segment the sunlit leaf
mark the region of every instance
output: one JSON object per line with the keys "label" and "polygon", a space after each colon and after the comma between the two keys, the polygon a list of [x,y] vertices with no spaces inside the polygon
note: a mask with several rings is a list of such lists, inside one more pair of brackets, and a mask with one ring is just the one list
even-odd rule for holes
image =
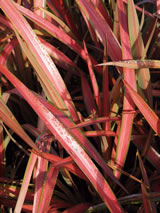
{"label": "sunlit leaf", "polygon": [[104,201],[111,212],[123,212],[123,211],[115,196],[113,192],[91,159],[80,145],[80,142],[78,142],[78,139],[75,139],[71,132],[72,131],[67,130],[63,124],[40,102],[36,96],[32,94],[32,92],[27,89],[17,78],[6,69],[2,66],[0,66],[0,71],[6,76],[8,80],[12,82],[12,83],[26,100],[34,110],[40,117],[44,122],[45,124],[52,133],[62,145],[74,160],[75,162],[81,169],[87,177],[91,182],[95,189],[99,194]]}
{"label": "sunlit leaf", "polygon": [[103,63],[96,66],[102,66],[106,65],[109,66],[113,66],[124,67],[134,69],[148,68],[159,69],[160,67],[160,61],[158,60],[126,60],[122,61],[119,61]]}
{"label": "sunlit leaf", "polygon": [[[121,126],[119,134],[118,142],[116,150],[116,157],[115,162],[118,168],[122,168],[125,162],[125,160],[127,156],[128,150],[130,143],[130,139],[132,128],[134,115],[131,113],[124,113],[134,110],[134,105],[129,95],[125,89],[125,93],[123,99],[123,110]],[[118,1],[117,3],[119,19],[120,21],[120,36],[122,48],[122,54],[123,60],[128,59],[132,59],[129,37],[128,32],[128,24],[126,20],[126,16],[124,6],[122,1]],[[133,69],[129,69],[125,67],[123,70],[123,75],[125,80],[130,84],[132,88],[136,89],[135,73]],[[119,171],[115,171],[115,176],[117,177],[121,176]]]}
{"label": "sunlit leaf", "polygon": [[[138,18],[133,0],[130,0],[128,3],[128,15],[129,29],[129,33],[131,45],[133,55],[133,59],[141,59],[146,56],[144,56],[144,45],[141,34],[140,29]],[[151,86],[150,81],[150,73],[148,68],[144,68],[140,69],[136,72],[138,80],[138,85],[139,83],[140,88],[144,89],[148,100],[149,100],[150,105],[152,106]]]}
{"label": "sunlit leaf", "polygon": [[0,98],[0,117],[5,124],[10,128],[18,135],[30,146],[37,151],[39,150],[35,144],[23,129],[16,119],[12,113],[2,100]]}
{"label": "sunlit leaf", "polygon": [[[32,53],[30,57],[31,60],[32,54],[34,59],[31,61],[38,59],[38,62],[42,69],[36,69],[38,75],[42,82],[47,79],[51,82],[49,84],[49,82],[45,84],[46,87],[50,87],[50,89],[48,89],[48,93],[50,93],[50,97],[52,97],[51,92],[53,90],[51,87],[52,84],[61,95],[63,99],[64,103],[62,101],[59,95],[55,98],[59,99],[60,108],[61,107],[65,107],[65,103],[69,108],[69,112],[71,109],[71,115],[73,112],[73,118],[76,118],[76,115],[75,110],[73,106],[73,102],[72,102],[69,94],[63,80],[62,79],[55,65],[51,59],[41,43],[29,25],[24,18],[11,2],[8,0],[7,4],[3,4],[3,2],[0,2],[0,5],[8,17],[11,21],[14,29],[18,37],[18,34],[21,35],[29,47],[28,49],[32,52]],[[54,102],[54,96],[52,101]],[[9,12],[12,11],[11,13]]]}
{"label": "sunlit leaf", "polygon": [[106,34],[107,36],[108,46],[108,53],[112,59],[113,60],[117,60],[121,59],[121,48],[119,43],[113,33],[109,25],[108,24],[101,16],[91,2],[87,0],[88,1],[80,0],[76,0],[76,1],[80,8],[85,14],[87,18],[90,22],[94,29],[95,27],[96,31],[98,37],[104,46],[106,42]]}
{"label": "sunlit leaf", "polygon": [[159,135],[160,135],[160,122],[159,118],[155,113],[143,99],[144,98],[140,98],[142,97],[136,93],[126,81],[124,81],[124,83],[129,92],[132,99],[136,105],[139,109],[141,113],[142,113],[144,117],[150,125],[153,130]]}
{"label": "sunlit leaf", "polygon": [[21,187],[20,192],[18,196],[18,199],[16,203],[15,212],[21,212],[23,205],[26,195],[29,185],[31,177],[34,167],[35,163],[36,163],[37,157],[35,154],[31,154],[28,162],[27,167],[25,171],[25,176],[24,174],[23,182]]}

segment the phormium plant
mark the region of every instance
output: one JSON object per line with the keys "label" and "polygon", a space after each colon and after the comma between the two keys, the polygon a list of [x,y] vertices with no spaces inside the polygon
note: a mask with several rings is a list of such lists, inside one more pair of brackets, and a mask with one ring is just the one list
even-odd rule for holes
{"label": "phormium plant", "polygon": [[52,212],[74,213],[109,212],[116,213],[127,212],[132,213],[136,212],[140,213],[159,212],[160,190],[160,168],[159,141],[160,129],[159,108],[160,82],[159,75],[160,62],[159,51],[160,1],[105,0],[16,0],[0,0],[0,107],[0,206],[1,212],[33,212],[37,213]]}

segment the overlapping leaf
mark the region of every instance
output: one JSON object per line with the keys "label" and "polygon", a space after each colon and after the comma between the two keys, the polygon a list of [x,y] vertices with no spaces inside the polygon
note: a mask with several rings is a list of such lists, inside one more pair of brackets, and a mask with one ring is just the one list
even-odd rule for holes
{"label": "overlapping leaf", "polygon": [[136,93],[126,81],[124,81],[124,83],[129,92],[131,97],[132,97],[132,99],[143,115],[147,121],[150,125],[153,130],[159,135],[160,135],[160,122],[159,118],[155,113],[143,99],[141,96]]}
{"label": "overlapping leaf", "polygon": [[[72,134],[71,131],[67,130],[63,124],[40,102],[37,97],[30,92],[18,79],[16,79],[14,75],[10,73],[7,69],[2,66],[0,66],[0,70],[7,78],[17,89],[22,95],[34,110],[44,122],[45,124],[52,133],[62,145],[74,160],[91,182],[96,190],[97,190],[99,194],[104,201],[111,212],[123,212],[123,211],[114,194],[107,183],[104,178],[98,170],[96,166],[83,149],[79,144],[80,142],[77,141]],[[20,201],[19,201],[17,205],[18,206]]]}
{"label": "overlapping leaf", "polygon": [[[24,18],[18,11],[13,4],[8,0],[7,1],[7,2],[0,1],[0,5],[8,17],[11,21],[15,31],[16,31],[17,35],[20,34],[25,41],[29,47],[29,49],[32,53],[34,60],[38,60],[39,65],[43,68],[41,69],[36,70],[38,74],[38,75],[42,82],[45,82],[45,85],[52,101],[58,100],[59,106],[61,108],[65,108],[66,104],[68,108],[74,119],[76,119],[77,118],[73,104],[71,100],[71,98],[63,81],[55,65],[49,56],[41,43],[34,33],[29,25]],[[56,95],[55,90],[54,90],[52,85],[53,85],[62,97],[62,100],[59,95]],[[54,98],[52,95],[53,93],[55,96]]]}
{"label": "overlapping leaf", "polygon": [[111,58],[115,61],[121,59],[122,55],[121,54],[121,48],[119,43],[113,33],[110,27],[106,21],[102,17],[90,1],[78,0],[76,0],[76,1],[80,8],[85,14],[85,15],[89,21],[96,30],[97,35],[100,40],[104,46],[106,43],[106,38],[107,36],[108,46],[108,53]]}
{"label": "overlapping leaf", "polygon": [[[130,138],[132,129],[134,115],[130,113],[124,113],[127,112],[131,111],[134,109],[134,105],[127,91],[125,91],[123,105],[123,111],[121,127],[119,137],[116,155],[116,163],[118,168],[122,168],[124,164],[127,154],[130,142]],[[131,59],[132,57],[129,39],[128,32],[128,24],[126,21],[126,16],[124,8],[123,2],[119,1],[117,3],[119,17],[120,23],[120,33],[122,49],[122,56],[124,60],[127,59]],[[129,68],[124,68],[123,70],[123,74],[124,78],[131,86],[133,88],[136,90],[136,86],[135,75],[134,70],[128,69]],[[120,175],[119,171],[115,171],[115,175],[118,177]]]}
{"label": "overlapping leaf", "polygon": [[25,141],[28,145],[34,149],[39,152],[39,150],[35,144],[23,129],[16,119],[12,113],[3,101],[0,98],[0,117],[5,124],[10,128]]}

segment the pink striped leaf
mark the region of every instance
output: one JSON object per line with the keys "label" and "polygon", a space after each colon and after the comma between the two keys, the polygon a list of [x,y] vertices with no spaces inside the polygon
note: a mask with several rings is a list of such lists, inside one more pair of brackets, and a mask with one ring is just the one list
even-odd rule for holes
{"label": "pink striped leaf", "polygon": [[[17,35],[20,34],[25,41],[29,48],[28,49],[32,52],[31,56],[32,58],[32,54],[34,58],[33,61],[37,59],[39,64],[42,68],[43,69],[36,69],[38,76],[41,80],[42,82],[46,81],[44,85],[48,88],[48,92],[52,98],[52,102],[53,100],[54,102],[55,98],[59,100],[59,104],[63,109],[66,105],[74,120],[77,120],[77,117],[73,103],[65,85],[55,65],[51,59],[41,43],[27,22],[24,18],[16,8],[12,2],[8,0],[6,0],[4,4],[4,1],[0,1],[0,5],[2,9],[6,14],[11,21],[12,24]],[[62,97],[64,104],[62,101],[60,97],[60,96],[53,97],[52,94],[53,90],[53,85]]]}
{"label": "pink striped leaf", "polygon": [[[5,196],[6,197],[12,194],[12,197],[17,198],[20,191],[20,187],[14,185],[10,185],[13,183],[13,180],[5,178],[0,178],[1,183],[6,183],[2,186],[1,184],[0,190],[0,194]],[[33,191],[29,190],[26,195],[26,200],[31,201],[33,201],[34,194]],[[15,181],[14,183],[18,184],[17,185],[21,183],[21,181]]]}
{"label": "pink striped leaf", "polygon": [[36,154],[41,157],[49,161],[53,164],[54,167],[58,167],[59,169],[59,167],[67,169],[68,171],[83,179],[87,181],[87,178],[86,177],[77,166],[74,162],[73,164],[73,159],[70,157],[66,157],[68,158],[63,159],[59,157],[49,153],[42,152],[39,154],[40,153],[33,151],[35,150],[30,150],[35,154]]}
{"label": "pink striped leaf", "polygon": [[47,173],[46,178],[43,184],[41,195],[39,202],[38,204],[37,202],[37,207],[38,207],[36,212],[41,213],[46,212],[49,208],[49,206],[51,201],[52,195],[57,181],[58,173],[59,175],[59,170],[58,168],[54,168],[51,164]]}
{"label": "pink striped leaf", "polygon": [[0,101],[0,117],[5,124],[10,128],[25,141],[28,145],[34,149],[39,152],[39,149],[38,148],[35,144],[23,129],[16,119],[12,113],[6,105],[1,99]]}
{"label": "pink striped leaf", "polygon": [[98,114],[101,115],[101,111],[102,109],[100,95],[99,89],[95,75],[91,61],[89,57],[85,42],[83,42],[84,46],[84,49],[86,54],[88,67],[90,78],[91,83],[93,90],[94,94],[94,98],[95,98],[98,109]]}
{"label": "pink striped leaf", "polygon": [[[49,55],[53,57],[55,61],[55,63],[62,67],[67,69],[67,70],[71,69],[75,69],[74,68],[80,71],[76,66],[68,57],[55,47],[47,42],[41,38],[39,37],[40,40],[49,54]],[[8,43],[1,53],[0,58],[0,63],[3,65],[5,65],[7,59],[13,49],[19,44],[17,39],[13,39]],[[75,71],[75,74],[79,75],[78,71],[77,74]]]}
{"label": "pink striped leaf", "polygon": [[100,47],[98,41],[96,34],[92,26],[88,20],[82,10],[81,12],[82,14],[87,26],[90,33],[92,39],[97,48],[99,48]]}
{"label": "pink striped leaf", "polygon": [[[108,167],[104,161],[96,150],[86,138],[82,132],[78,129],[76,129],[72,127],[77,126],[61,111],[54,106],[50,104],[44,100],[37,96],[40,102],[48,108],[54,115],[57,118],[62,122],[67,129],[69,128],[74,136],[75,137],[79,139],[81,141],[79,141],[85,149],[90,156],[103,168],[104,172],[112,178],[127,194],[128,192],[123,186],[115,177],[112,172]],[[116,121],[120,119],[121,118],[113,117],[111,118],[96,118],[95,124],[98,120],[98,123],[102,121],[102,122],[107,120]],[[46,156],[50,156],[51,158],[50,154],[45,153],[45,158],[49,160],[50,159]],[[20,95],[20,93],[18,91],[14,90],[14,93],[18,95]],[[54,159],[55,157],[58,158],[56,156],[52,156]],[[43,155],[41,156],[44,156],[44,152]],[[69,169],[69,167],[66,168]],[[70,171],[73,172],[73,171],[74,170]],[[37,154],[39,155],[38,152]],[[35,151],[34,153],[36,153]],[[113,133],[112,134],[113,136]],[[60,162],[60,159],[59,160]]]}
{"label": "pink striped leaf", "polygon": [[127,60],[129,59],[121,61],[110,62],[102,63],[96,66],[101,66],[106,65],[122,67],[133,69],[149,68],[158,69],[160,68],[160,61],[158,60]]}
{"label": "pink striped leaf", "polygon": [[[60,41],[65,44],[74,51],[78,54],[85,60],[86,60],[86,55],[84,49],[71,37],[67,34],[61,29],[59,29],[56,25],[52,24],[48,21],[47,20],[42,18],[31,11],[23,7],[18,4],[15,3],[16,8],[21,12],[28,18],[34,22],[36,23],[53,36]],[[96,65],[96,61],[90,55],[91,62],[92,60],[93,65]],[[97,71],[101,73],[101,69],[98,68]]]}
{"label": "pink striped leaf", "polygon": [[85,127],[91,125],[98,123],[102,123],[108,121],[106,122],[113,121],[118,121],[122,118],[114,117],[97,117],[99,118],[94,118],[88,119],[85,121],[75,125],[72,126],[74,127],[70,127],[70,129],[79,128]]}
{"label": "pink striped leaf", "polygon": [[[130,113],[123,113],[122,116],[122,120],[121,125],[116,153],[116,165],[118,168],[122,168],[125,162],[125,161],[130,143],[130,138],[132,129],[134,114]],[[120,34],[122,49],[122,57],[124,60],[127,59],[132,59],[132,55],[130,45],[129,35],[128,30],[128,26],[126,14],[123,3],[122,1],[118,1],[117,3],[119,19],[120,23]],[[136,86],[135,75],[134,70],[129,69],[124,67],[123,71],[123,75],[125,80],[136,90]],[[134,110],[134,105],[132,100],[127,91],[125,91],[123,102],[123,112],[126,112]],[[117,169],[115,172],[115,176],[118,177],[120,176],[120,173]]]}
{"label": "pink striped leaf", "polygon": [[100,12],[112,30],[113,26],[112,21],[110,16],[109,16],[107,11],[103,2],[98,0],[92,0],[92,3],[96,6],[94,7],[98,7],[97,8]]}
{"label": "pink striped leaf", "polygon": [[[71,129],[71,131],[74,136],[75,137],[79,139],[81,141],[79,141],[85,149],[90,156],[103,168],[104,172],[112,178],[126,193],[128,193],[127,191],[122,185],[115,177],[111,171],[106,165],[106,164],[99,154],[94,148],[91,144],[86,138],[82,132],[78,129]],[[67,116],[62,113],[62,112],[52,105],[51,105],[42,99],[38,99],[58,118],[63,124],[64,124],[67,129],[71,127],[73,127],[74,123],[70,120],[69,120]],[[114,118],[113,119],[114,121]]]}
{"label": "pink striped leaf", "polygon": [[76,1],[80,8],[85,14],[87,18],[93,27],[93,29],[96,29],[96,32],[98,37],[104,46],[106,42],[106,37],[107,35],[108,47],[108,53],[110,57],[111,57],[113,61],[121,60],[122,55],[121,54],[121,48],[119,43],[108,24],[96,9],[97,8],[93,5],[91,1],[87,0],[76,0]]}
{"label": "pink striped leaf", "polygon": [[89,115],[96,112],[97,111],[96,108],[95,101],[89,85],[85,76],[82,72],[81,74],[81,83],[83,98],[85,105]]}
{"label": "pink striped leaf", "polygon": [[[110,99],[109,95],[110,97],[109,90],[109,77],[108,68],[109,67],[105,66],[103,68],[103,110],[102,108],[103,112],[103,116],[107,116],[105,117],[109,116],[110,110],[110,105],[109,101]],[[108,52],[107,41],[104,47],[104,63],[108,61]],[[106,131],[108,129],[110,129],[110,125],[109,122],[106,122],[105,127]]]}
{"label": "pink striped leaf", "polygon": [[[47,127],[61,144],[64,148],[87,177],[90,181],[107,206],[110,210],[111,212],[115,212],[119,213],[124,211],[123,210],[118,201],[116,197],[106,181],[97,168],[91,159],[80,145],[80,141],[74,137],[71,131],[67,129],[61,121],[47,109],[31,91],[27,89],[27,87],[23,84],[11,73],[5,68],[1,65],[0,66],[0,70],[12,84],[16,87],[19,92],[25,99],[43,121]],[[18,206],[19,205],[19,201],[18,200],[17,205]]]}
{"label": "pink striped leaf", "polygon": [[105,136],[109,136],[107,137],[112,136],[117,136],[115,132],[114,131],[104,130],[96,130],[92,131],[88,131],[84,132],[84,135],[88,137],[94,137]]}
{"label": "pink striped leaf", "polygon": [[15,48],[18,43],[17,39],[14,39],[8,43],[5,47],[1,53],[0,58],[0,64],[5,65],[8,57],[13,49]]}
{"label": "pink striped leaf", "polygon": [[160,14],[160,0],[156,0],[156,6],[157,14]]}
{"label": "pink striped leaf", "polygon": [[[140,29],[138,18],[133,0],[130,0],[128,3],[128,19],[129,33],[132,50],[134,60],[135,59],[141,59],[146,56],[144,56],[144,45],[141,34]],[[139,69],[136,73],[138,78],[138,83],[139,87],[146,91],[145,92],[146,96],[149,101],[149,102],[152,107],[151,85],[150,80],[150,73],[148,68],[141,68],[143,69]]]}
{"label": "pink striped leaf", "polygon": [[22,185],[18,197],[16,204],[15,209],[14,211],[18,213],[19,212],[21,212],[24,202],[29,186],[29,185],[31,178],[34,167],[37,159],[37,155],[33,154],[31,154],[28,162],[27,167],[25,171],[25,172]]}
{"label": "pink striped leaf", "polygon": [[159,135],[160,135],[160,120],[159,118],[155,113],[143,99],[135,90],[133,90],[131,86],[124,80],[124,84],[128,90],[129,93],[133,101],[136,105],[140,111],[142,113],[144,117],[150,125],[153,130]]}
{"label": "pink striped leaf", "polygon": [[[146,10],[144,10],[145,15],[150,16],[148,17],[154,18],[153,14],[149,12]],[[143,9],[137,5],[136,4],[135,8],[142,13],[143,11]],[[128,4],[128,0],[123,0],[124,3]]]}
{"label": "pink striped leaf", "polygon": [[45,17],[45,15],[43,11],[39,10],[39,8],[45,8],[46,6],[46,0],[34,0],[33,2],[34,12],[38,15],[42,17]]}
{"label": "pink striped leaf", "polygon": [[[75,72],[73,73],[79,76],[79,74],[80,70],[72,60],[68,57],[61,51],[52,45],[47,42],[43,39],[39,37],[40,40],[45,47],[50,56],[54,58],[55,63],[62,67],[63,68],[67,69],[65,70],[70,70],[71,72],[71,69]],[[79,71],[79,72],[76,72],[76,70]]]}
{"label": "pink striped leaf", "polygon": [[[35,191],[33,205],[33,210],[34,212],[38,212],[38,206],[40,202],[41,198],[42,191],[43,191],[42,187],[45,180],[48,169],[48,161],[45,159],[41,157],[38,157],[37,159],[37,163],[35,167],[34,177],[35,181]],[[48,140],[44,139],[47,135],[48,137],[48,132],[44,132],[46,133],[42,133],[37,139],[37,145],[41,151],[44,151],[49,152],[50,146],[50,144],[52,140],[52,137],[51,139],[49,138]],[[49,190],[47,189],[46,189],[47,191]]]}
{"label": "pink striped leaf", "polygon": [[[51,84],[50,80],[45,74],[42,68],[39,63],[35,57],[33,57],[32,52],[28,48],[25,42],[23,41],[22,40],[18,34],[16,33],[17,38],[21,46],[22,47],[25,54],[28,58],[32,65],[35,69],[37,72],[38,78],[40,74],[40,76],[39,80],[43,89],[45,92],[45,94],[50,101],[60,108],[61,108],[66,111],[67,114],[68,112],[68,111],[61,97],[57,91],[53,84]],[[51,92],[52,90],[52,94]]]}
{"label": "pink striped leaf", "polygon": [[66,8],[66,5],[63,0],[55,1],[52,0],[54,7],[55,5],[57,10],[58,8],[58,11],[61,15],[67,24],[70,28],[71,30],[79,40],[81,40],[81,36],[79,30],[78,32],[77,27],[72,16],[71,15],[70,11],[70,7]]}

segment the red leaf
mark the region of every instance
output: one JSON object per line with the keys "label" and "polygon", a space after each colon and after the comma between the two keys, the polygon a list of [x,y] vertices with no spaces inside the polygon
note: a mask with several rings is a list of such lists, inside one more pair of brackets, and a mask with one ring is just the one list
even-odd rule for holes
{"label": "red leaf", "polygon": [[77,213],[84,212],[92,205],[89,203],[82,203],[78,204],[62,212],[65,213]]}
{"label": "red leaf", "polygon": [[119,43],[108,24],[96,9],[92,3],[88,0],[76,0],[77,4],[79,5],[80,9],[82,9],[88,19],[93,27],[96,31],[98,37],[104,46],[106,43],[106,38],[107,36],[108,48],[108,53],[110,57],[111,57],[113,61],[121,60],[122,55],[121,54],[121,48]]}
{"label": "red leaf", "polygon": [[143,99],[142,97],[141,99],[141,96],[137,94],[135,90],[133,90],[131,86],[124,80],[124,84],[128,90],[129,93],[133,101],[139,109],[140,111],[143,115],[147,121],[150,125],[153,130],[159,135],[160,135],[160,121],[158,117],[155,113]]}
{"label": "red leaf", "polygon": [[[130,142],[130,138],[132,127],[134,114],[128,113],[123,113],[122,118],[122,120],[120,132],[117,149],[116,161],[117,167],[122,168],[124,164],[127,155]],[[130,45],[128,29],[127,17],[125,11],[123,3],[123,1],[119,1],[117,2],[120,25],[120,34],[122,49],[122,57],[124,60],[127,59],[131,59],[132,55]],[[123,72],[124,78],[136,91],[136,86],[135,75],[134,70],[129,69],[124,67]],[[123,112],[128,112],[134,110],[134,105],[132,100],[127,91],[125,91],[123,105]],[[119,171],[115,171],[115,176],[119,178],[120,173]]]}
{"label": "red leaf", "polygon": [[73,159],[75,162],[91,182],[95,189],[104,201],[111,212],[115,212],[119,213],[123,211],[117,199],[102,175],[101,174],[91,159],[80,145],[80,141],[79,140],[74,138],[71,131],[67,130],[67,129],[56,116],[55,116],[44,106],[32,92],[27,89],[25,85],[24,85],[11,73],[5,68],[4,67],[0,65],[0,70],[18,90],[38,115],[43,121],[47,127],[66,150]]}

